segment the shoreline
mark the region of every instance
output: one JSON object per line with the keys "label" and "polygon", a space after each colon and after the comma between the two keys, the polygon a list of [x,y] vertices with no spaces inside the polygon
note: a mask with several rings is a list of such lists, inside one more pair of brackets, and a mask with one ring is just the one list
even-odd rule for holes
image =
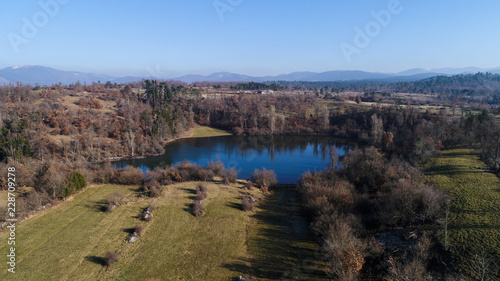
{"label": "shoreline", "polygon": [[[215,129],[215,128],[204,126],[197,124],[185,132],[184,132],[179,136],[165,141],[164,145],[162,146],[165,146],[169,144],[178,140],[192,138],[194,134],[197,129],[204,128]],[[158,156],[162,155],[162,153],[158,153],[160,154],[143,155],[131,156],[120,156],[110,157],[100,161],[94,162],[99,164],[104,163],[108,161],[112,162],[115,161],[125,160],[142,159],[147,157]],[[213,137],[220,136],[215,134],[213,135],[201,136],[204,137]],[[194,138],[198,138],[200,137],[196,137]]]}

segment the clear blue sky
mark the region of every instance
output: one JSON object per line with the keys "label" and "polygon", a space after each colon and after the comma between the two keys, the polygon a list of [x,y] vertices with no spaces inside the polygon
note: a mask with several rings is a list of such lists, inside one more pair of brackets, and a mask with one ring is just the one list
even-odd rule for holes
{"label": "clear blue sky", "polygon": [[[397,0],[370,1],[336,0],[301,1],[297,0],[147,0],[143,1],[133,0],[59,0],[58,9],[55,13],[44,12],[38,1],[14,1],[0,0],[0,68],[17,65],[42,65],[65,70],[73,70],[114,75],[147,75],[151,71],[166,77],[192,73],[205,74],[220,71],[226,71],[252,75],[272,75],[297,71],[359,70],[385,72],[396,72],[412,68],[464,67],[473,66],[488,68],[500,66],[500,1],[494,0],[477,1],[459,0],[399,0],[401,13],[391,15],[389,24],[373,30],[371,40],[347,59],[341,48],[343,43],[355,47],[355,28],[365,29],[373,20],[372,11],[387,10],[388,4]],[[218,13],[213,3],[232,4],[232,10]],[[23,18],[39,26],[36,32],[27,28]],[[40,0],[44,3],[58,0]]]}

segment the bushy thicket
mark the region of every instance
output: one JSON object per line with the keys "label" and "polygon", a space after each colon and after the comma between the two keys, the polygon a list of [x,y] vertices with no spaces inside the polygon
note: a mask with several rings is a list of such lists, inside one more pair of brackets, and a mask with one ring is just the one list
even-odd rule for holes
{"label": "bushy thicket", "polygon": [[375,249],[376,244],[368,243],[367,230],[391,229],[395,227],[406,227],[426,223],[434,223],[445,214],[445,203],[449,198],[443,192],[425,184],[418,170],[401,159],[388,159],[376,149],[372,147],[363,151],[359,150],[351,151],[345,155],[342,167],[338,170],[327,170],[313,173],[307,172],[300,178],[299,185],[304,203],[312,219],[311,229],[321,238],[323,251],[329,263],[328,272],[333,278],[340,280],[354,280],[361,270],[366,260],[374,259],[375,254],[380,261],[380,250]]}
{"label": "bushy thicket", "polygon": [[142,236],[142,234],[144,230],[144,229],[143,225],[138,224],[136,225],[135,225],[133,234],[134,233],[138,234],[136,235],[138,236]]}
{"label": "bushy thicket", "polygon": [[208,185],[205,183],[201,183],[197,185],[196,190],[196,200],[202,200],[207,198],[208,196]]}
{"label": "bushy thicket", "polygon": [[155,169],[147,172],[144,179],[144,183],[146,183],[153,180],[158,182],[162,186],[171,184],[176,182],[197,181],[209,181],[213,179],[214,175],[211,169],[207,167],[200,166],[189,162],[185,161],[180,164],[174,167],[169,167],[164,169],[160,168]]}
{"label": "bushy thicket", "polygon": [[236,183],[237,181],[238,174],[237,170],[233,167],[232,167],[228,169],[225,169],[222,179],[224,184],[227,185],[231,183]]}
{"label": "bushy thicket", "polygon": [[64,191],[65,198],[73,193],[82,189],[87,185],[87,183],[85,179],[80,172],[76,171],[73,171],[67,181],[66,187],[65,187],[63,193]]}
{"label": "bushy thicket", "polygon": [[113,251],[107,251],[104,258],[104,262],[106,266],[110,266],[117,262],[119,259],[119,257],[117,253]]}
{"label": "bushy thicket", "polygon": [[108,196],[106,200],[107,204],[106,209],[107,212],[112,212],[115,208],[120,206],[124,204],[125,202],[125,195],[122,191],[118,190],[108,195]]}
{"label": "bushy thicket", "polygon": [[151,197],[158,197],[161,193],[161,188],[160,184],[157,180],[150,178],[149,179],[147,175],[145,180],[144,178],[144,180],[142,186],[142,191],[147,194]]}
{"label": "bushy thicket", "polygon": [[261,189],[264,193],[268,192],[268,189],[273,186],[277,184],[277,178],[276,173],[272,170],[267,170],[265,167],[261,170],[255,169],[251,176],[251,181],[256,184],[257,187]]}
{"label": "bushy thicket", "polygon": [[144,221],[149,222],[153,219],[153,216],[154,206],[150,205],[147,206],[149,207],[147,207],[139,214],[139,218]]}
{"label": "bushy thicket", "polygon": [[193,206],[193,212],[194,216],[198,217],[203,215],[205,212],[205,206],[204,208],[202,200],[195,200]]}
{"label": "bushy thicket", "polygon": [[114,174],[112,180],[113,183],[125,185],[140,185],[144,176],[142,170],[138,168],[135,168],[131,166],[127,166],[126,168],[117,170]]}
{"label": "bushy thicket", "polygon": [[[386,260],[388,274],[387,275],[386,280],[391,281],[407,280],[411,278],[410,280],[428,281],[435,280],[428,271],[427,267],[429,260],[429,250],[431,246],[431,241],[426,237],[422,237],[418,242],[401,253],[397,253],[395,256],[391,256]],[[444,280],[454,280],[449,277]]]}
{"label": "bushy thicket", "polygon": [[242,207],[243,211],[253,211],[254,207],[254,201],[255,199],[250,195],[243,195],[242,198]]}
{"label": "bushy thicket", "polygon": [[217,157],[217,161],[210,161],[208,164],[209,169],[213,172],[213,175],[221,178],[222,182],[226,185],[230,184],[231,183],[236,183],[238,175],[237,171],[234,167],[228,168],[226,168],[223,162]]}

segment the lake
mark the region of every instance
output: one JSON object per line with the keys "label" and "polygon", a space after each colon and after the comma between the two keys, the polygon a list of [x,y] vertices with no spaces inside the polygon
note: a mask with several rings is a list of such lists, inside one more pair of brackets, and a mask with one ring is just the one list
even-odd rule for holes
{"label": "lake", "polygon": [[168,144],[163,155],[137,159],[120,160],[113,163],[117,168],[123,168],[129,165],[140,168],[144,171],[159,167],[163,168],[169,165],[175,165],[185,160],[201,165],[207,165],[209,161],[216,161],[218,157],[228,167],[235,167],[238,171],[238,179],[248,179],[255,169],[270,169],[276,172],[279,183],[287,184],[296,183],[304,172],[324,169],[329,163],[330,149],[336,149],[337,155],[342,156],[350,149],[356,147],[356,143],[329,137],[307,136],[220,136],[222,137],[196,138],[181,139]]}

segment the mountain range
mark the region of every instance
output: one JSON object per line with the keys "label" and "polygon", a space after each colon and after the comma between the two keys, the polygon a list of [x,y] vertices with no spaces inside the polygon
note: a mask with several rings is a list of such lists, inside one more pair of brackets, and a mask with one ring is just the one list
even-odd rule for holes
{"label": "mountain range", "polygon": [[113,83],[124,83],[138,81],[145,79],[177,80],[187,83],[199,82],[199,81],[222,82],[236,81],[240,82],[289,81],[306,81],[310,82],[319,81],[371,80],[392,82],[401,81],[414,81],[440,75],[444,75],[467,74],[481,72],[487,72],[500,74],[500,68],[484,69],[475,67],[457,68],[426,69],[420,68],[411,69],[396,73],[384,73],[360,71],[356,70],[342,70],[322,72],[295,72],[273,76],[250,76],[227,72],[219,72],[204,76],[202,75],[187,75],[179,77],[135,77],[131,76],[123,77],[116,77],[105,75],[72,71],[65,71],[43,66],[15,66],[5,68],[0,70],[0,85],[7,85],[10,83],[20,82],[24,84],[39,85],[63,84],[66,85],[77,82],[89,84],[100,81],[102,84],[109,80]]}

